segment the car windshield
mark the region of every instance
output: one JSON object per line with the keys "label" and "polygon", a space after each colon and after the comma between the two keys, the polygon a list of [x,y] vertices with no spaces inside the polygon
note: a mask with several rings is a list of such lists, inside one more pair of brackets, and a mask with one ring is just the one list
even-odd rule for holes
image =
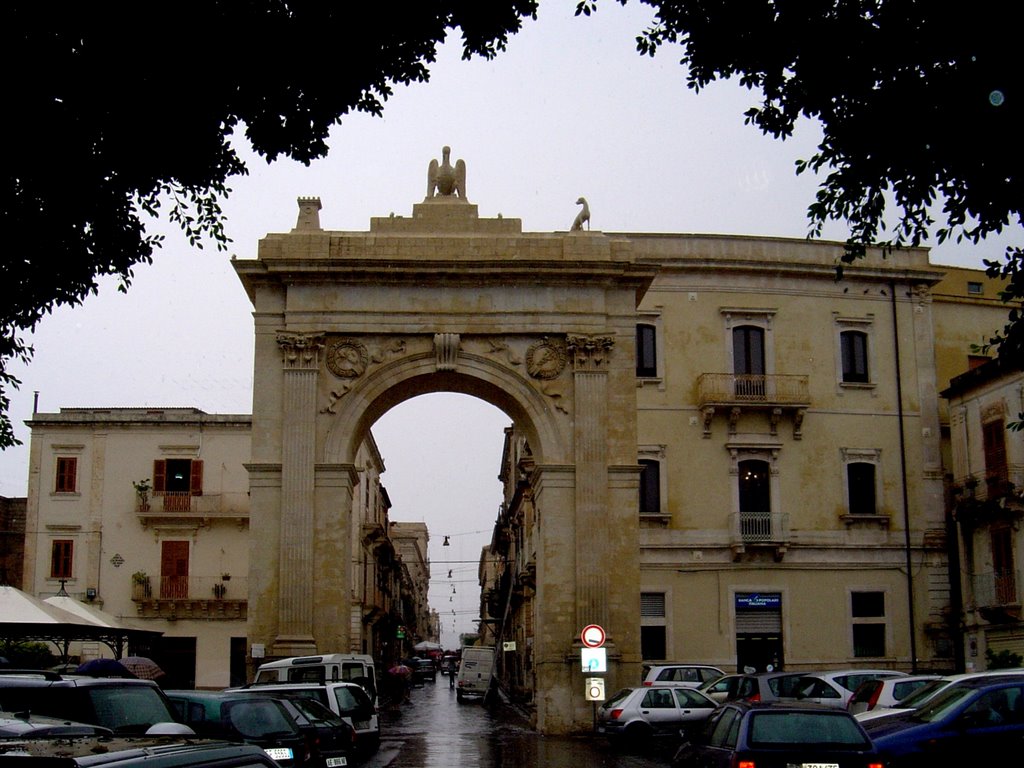
{"label": "car windshield", "polygon": [[946,715],[974,693],[973,689],[954,685],[937,694],[928,702],[916,710],[913,715],[913,720],[921,722],[932,722],[943,719]]}
{"label": "car windshield", "polygon": [[372,710],[372,704],[364,690],[357,686],[339,686],[334,691],[335,699],[338,705],[338,710],[341,714],[350,716],[354,714],[361,713]]}
{"label": "car windshield", "polygon": [[97,686],[86,689],[98,724],[108,728],[119,734],[142,734],[153,724],[161,722],[174,722],[176,718],[157,690],[148,686]]}
{"label": "car windshield", "polygon": [[803,744],[827,744],[838,748],[859,749],[868,747],[870,743],[865,735],[850,716],[842,712],[809,711],[805,712],[752,712],[748,740],[752,746],[789,746]]}
{"label": "car windshield", "polygon": [[331,710],[319,702],[313,699],[302,697],[290,698],[291,703],[313,724],[320,725],[328,725],[332,727],[340,727],[344,726],[344,721]]}
{"label": "car windshield", "polygon": [[283,707],[273,700],[252,697],[242,700],[226,703],[226,719],[230,724],[242,737],[254,739],[285,736],[296,734],[297,730],[293,721],[289,719]]}
{"label": "car windshield", "polygon": [[950,685],[949,681],[943,680],[934,680],[927,683],[915,691],[899,701],[899,707],[904,708],[917,708],[927,702],[939,692]]}

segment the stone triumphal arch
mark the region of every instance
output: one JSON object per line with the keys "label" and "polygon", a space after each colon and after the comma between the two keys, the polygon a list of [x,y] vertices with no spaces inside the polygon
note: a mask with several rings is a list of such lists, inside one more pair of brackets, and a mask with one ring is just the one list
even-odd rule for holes
{"label": "stone triumphal arch", "polygon": [[465,164],[450,165],[446,151],[443,164],[431,162],[428,194],[411,215],[371,219],[369,232],[327,231],[319,225],[320,199],[300,198],[297,226],[289,233],[268,235],[259,244],[258,259],[233,262],[255,309],[255,368],[250,476],[252,539],[248,639],[269,657],[349,650],[352,541],[350,527],[356,449],[377,417],[399,402],[425,392],[450,391],[472,394],[504,410],[528,439],[537,464],[531,479],[538,512],[534,648],[537,724],[543,732],[560,733],[589,728],[593,711],[585,696],[578,651],[580,628],[595,622],[608,631],[608,688],[634,683],[639,675],[639,588],[635,356],[636,305],[653,277],[653,268],[634,263],[628,241],[575,227],[569,232],[524,233],[518,218],[482,218],[465,196]]}

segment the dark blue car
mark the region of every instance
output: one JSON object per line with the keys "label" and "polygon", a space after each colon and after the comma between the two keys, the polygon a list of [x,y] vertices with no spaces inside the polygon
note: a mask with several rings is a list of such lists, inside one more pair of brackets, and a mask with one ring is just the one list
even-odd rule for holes
{"label": "dark blue car", "polygon": [[673,768],[734,768],[747,765],[759,768],[778,768],[788,766],[828,766],[832,768],[883,768],[869,737],[851,714],[843,710],[796,702],[756,702],[737,700],[722,705],[712,717],[703,733],[680,747],[673,762]]}
{"label": "dark blue car", "polygon": [[957,765],[969,760],[973,763],[981,756],[1024,756],[1024,680],[1019,676],[991,676],[961,682],[950,686],[920,708],[909,713],[863,723],[888,768],[902,768],[909,766]]}

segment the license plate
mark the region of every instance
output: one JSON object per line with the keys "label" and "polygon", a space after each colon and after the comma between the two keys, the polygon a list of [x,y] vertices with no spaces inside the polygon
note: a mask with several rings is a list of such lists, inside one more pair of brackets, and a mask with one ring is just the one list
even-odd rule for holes
{"label": "license plate", "polygon": [[840,768],[839,763],[801,763],[799,768]]}
{"label": "license plate", "polygon": [[265,750],[270,758],[277,761],[284,760],[293,760],[293,752],[291,748],[270,748]]}
{"label": "license plate", "polygon": [[326,759],[326,764],[327,768],[339,768],[347,766],[347,757],[333,757]]}
{"label": "license plate", "polygon": [[367,730],[370,726],[370,722],[367,720],[353,720],[353,726],[355,730]]}

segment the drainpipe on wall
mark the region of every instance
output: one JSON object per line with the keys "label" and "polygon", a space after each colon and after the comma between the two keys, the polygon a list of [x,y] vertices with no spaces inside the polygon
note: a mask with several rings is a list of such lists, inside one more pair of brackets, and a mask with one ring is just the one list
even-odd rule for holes
{"label": "drainpipe on wall", "polygon": [[897,403],[901,472],[901,485],[904,527],[905,531],[905,551],[911,669],[914,674],[918,671],[915,607],[913,581],[910,518],[907,484],[906,439],[905,433],[898,320],[895,282],[890,282],[896,378]]}

